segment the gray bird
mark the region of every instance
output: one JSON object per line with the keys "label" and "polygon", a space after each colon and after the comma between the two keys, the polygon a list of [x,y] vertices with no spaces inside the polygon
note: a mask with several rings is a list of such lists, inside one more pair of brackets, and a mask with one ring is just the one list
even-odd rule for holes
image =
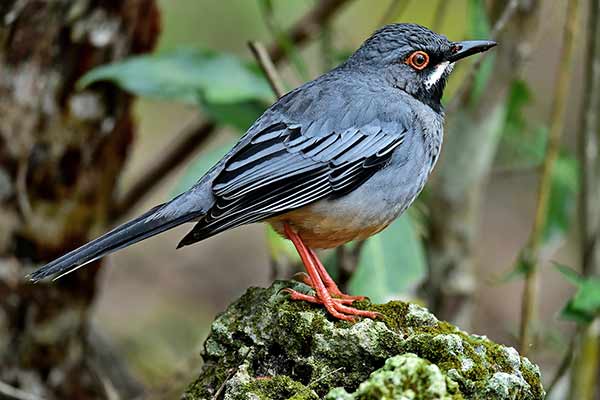
{"label": "gray bird", "polygon": [[423,188],[438,158],[442,144],[444,115],[441,100],[447,79],[457,60],[487,50],[497,44],[490,41],[451,42],[445,37],[416,24],[392,24],[379,29],[343,64],[283,96],[259,117],[237,144],[188,191],[49,263],[32,274],[30,279],[37,281],[49,276],[61,277],[108,254],[187,222],[197,223],[179,244],[177,248],[197,242],[229,229],[255,222],[268,222],[280,233],[292,241],[301,257],[308,273],[304,281],[316,291],[314,296],[289,290],[291,298],[322,304],[336,318],[350,320],[355,316],[377,317],[376,313],[353,308],[348,305],[361,297],[342,294],[317,257],[313,248],[332,248],[353,240],[366,238],[384,229],[410,205]]}

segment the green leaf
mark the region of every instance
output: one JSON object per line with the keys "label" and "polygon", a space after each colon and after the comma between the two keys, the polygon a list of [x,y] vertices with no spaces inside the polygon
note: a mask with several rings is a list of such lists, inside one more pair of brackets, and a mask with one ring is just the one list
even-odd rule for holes
{"label": "green leaf", "polygon": [[544,240],[546,243],[560,239],[565,235],[570,225],[574,213],[578,188],[578,167],[577,160],[564,152],[557,159],[552,172],[552,177],[548,210],[544,232]]}
{"label": "green leaf", "polygon": [[421,240],[417,237],[410,217],[405,214],[398,219],[382,232],[368,239],[362,251],[359,264],[349,283],[349,292],[355,294],[368,296],[373,302],[384,302],[400,296],[407,297],[410,291],[425,277],[426,265],[424,252]]}
{"label": "green leaf", "polygon": [[521,79],[516,79],[511,82],[508,96],[507,97],[507,109],[506,120],[504,130],[504,134],[507,135],[518,136],[527,128],[528,124],[523,112],[524,107],[530,103],[532,99],[531,92],[526,82]]}
{"label": "green leaf", "polygon": [[204,109],[209,115],[217,121],[226,125],[233,127],[242,132],[245,132],[252,124],[264,111],[267,107],[267,104],[257,101],[247,101],[229,104],[223,103],[213,103],[202,101]]}
{"label": "green leaf", "polygon": [[580,286],[584,281],[585,280],[578,272],[571,268],[565,265],[557,263],[554,263],[554,264],[556,268],[568,281],[577,286]]}
{"label": "green leaf", "polygon": [[228,104],[253,100],[272,101],[273,95],[264,77],[256,72],[249,64],[230,54],[216,52],[208,49],[188,48],[180,48],[172,51],[155,54],[131,57],[122,61],[95,68],[82,77],[78,83],[78,87],[82,88],[98,81],[111,81],[133,94],[155,98],[197,103],[200,94],[207,103]]}
{"label": "green leaf", "polygon": [[537,122],[526,116],[525,109],[532,101],[533,97],[530,89],[525,81],[518,79],[514,79],[511,84],[506,102],[507,113],[502,130],[503,133],[496,159],[497,164],[505,165],[514,168],[514,166],[530,167],[538,165],[542,162],[545,151],[548,133],[547,127]]}
{"label": "green leaf", "polygon": [[596,317],[600,315],[600,277],[589,277],[582,280],[579,284],[578,290],[572,298],[568,302],[561,312],[562,318],[573,320],[579,323],[588,324],[592,322]]}

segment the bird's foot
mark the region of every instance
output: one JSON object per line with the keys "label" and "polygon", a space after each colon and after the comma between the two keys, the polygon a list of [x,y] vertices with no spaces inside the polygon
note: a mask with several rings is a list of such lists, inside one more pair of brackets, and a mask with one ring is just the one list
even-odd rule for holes
{"label": "bird's foot", "polygon": [[328,297],[322,299],[318,296],[312,296],[290,289],[284,289],[290,296],[291,300],[297,300],[306,301],[312,303],[324,305],[329,313],[336,318],[349,321],[355,321],[354,315],[355,316],[365,317],[373,319],[380,317],[381,313],[370,311],[357,309],[352,307],[349,307],[345,304],[350,304],[355,300],[351,299],[336,298]]}
{"label": "bird's foot", "polygon": [[361,310],[350,307],[344,304],[350,304],[358,298],[354,296],[343,295],[318,258],[315,252],[306,246],[300,237],[288,224],[284,224],[284,230],[286,235],[292,242],[296,248],[308,273],[308,277],[304,281],[315,290],[315,296],[307,295],[290,289],[286,290],[291,296],[292,300],[301,300],[323,305],[332,316],[339,319],[350,321],[354,321],[356,316],[372,318],[376,318],[381,315],[376,312]]}
{"label": "bird's foot", "polygon": [[[360,301],[366,299],[366,296],[361,296],[349,295],[341,292],[335,283],[332,285],[324,279],[323,280],[327,290],[331,296],[335,299],[340,299],[345,300],[344,304],[350,304],[355,301]],[[309,275],[303,272],[299,272],[293,276],[305,284],[316,290],[314,285]],[[333,280],[330,281],[333,282]]]}

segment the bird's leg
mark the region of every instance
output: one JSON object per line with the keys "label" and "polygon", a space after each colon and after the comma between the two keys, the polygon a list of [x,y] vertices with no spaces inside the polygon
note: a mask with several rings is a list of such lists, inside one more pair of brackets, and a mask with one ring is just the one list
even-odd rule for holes
{"label": "bird's leg", "polygon": [[364,300],[366,296],[355,296],[349,295],[342,293],[335,282],[331,277],[324,266],[319,259],[315,251],[309,248],[310,253],[313,260],[317,267],[319,274],[328,290],[331,295],[341,299],[352,300]]}
{"label": "bird's leg", "polygon": [[[314,286],[310,276],[303,272],[300,272],[294,275],[293,277],[314,289]],[[314,303],[319,303],[319,300],[315,296],[305,295],[299,292],[298,295],[294,295],[294,299],[298,300],[302,300]],[[343,304],[351,304],[357,299],[351,298],[347,298],[335,297],[332,299],[336,302]],[[293,290],[289,289],[283,289],[288,292],[293,292]],[[328,291],[333,295],[333,294],[328,287]],[[326,288],[327,286],[326,282],[325,284]]]}
{"label": "bird's leg", "polygon": [[365,316],[371,318],[376,318],[379,314],[375,312],[360,310],[345,306],[341,304],[349,299],[334,299],[327,289],[319,273],[318,267],[314,261],[310,251],[301,240],[300,236],[291,229],[288,224],[284,224],[284,230],[286,235],[292,242],[296,248],[301,258],[311,280],[313,289],[316,291],[316,296],[309,296],[290,289],[291,298],[295,300],[302,300],[316,303],[323,304],[329,313],[336,318],[345,320],[354,321],[352,315]]}

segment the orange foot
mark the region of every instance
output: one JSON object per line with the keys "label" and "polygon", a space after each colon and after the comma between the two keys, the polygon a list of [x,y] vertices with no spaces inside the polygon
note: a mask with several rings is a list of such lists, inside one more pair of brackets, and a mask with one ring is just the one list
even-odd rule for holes
{"label": "orange foot", "polygon": [[371,318],[376,318],[381,315],[376,312],[361,310],[346,306],[356,300],[363,300],[364,296],[351,296],[342,293],[329,275],[313,250],[308,248],[303,242],[298,234],[291,229],[288,224],[284,224],[284,230],[288,238],[292,241],[298,252],[309,275],[303,277],[304,282],[313,288],[317,294],[314,296],[307,295],[290,289],[285,290],[291,295],[291,300],[300,300],[323,305],[331,315],[339,319],[351,321],[355,320],[355,316],[359,316]]}
{"label": "orange foot", "polygon": [[[349,295],[342,293],[327,272],[324,267],[322,271],[319,268],[319,273],[324,284],[327,290],[331,296],[336,300],[343,300],[342,304],[350,304],[354,302],[366,299],[366,296],[357,296]],[[299,277],[299,278],[303,283],[312,288],[315,289],[315,285],[313,284],[312,280],[308,274],[301,272],[294,276]],[[323,270],[326,275],[331,280],[332,286],[326,280],[321,274]],[[315,255],[315,260],[318,260]],[[285,290],[288,292],[290,290]],[[320,261],[317,262],[320,264]]]}

